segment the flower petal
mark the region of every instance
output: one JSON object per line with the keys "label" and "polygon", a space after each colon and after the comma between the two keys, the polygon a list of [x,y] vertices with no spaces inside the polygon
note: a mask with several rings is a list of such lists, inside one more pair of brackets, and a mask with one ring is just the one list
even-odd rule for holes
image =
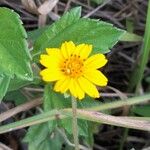
{"label": "flower petal", "polygon": [[44,66],[50,68],[58,68],[59,66],[59,64],[61,60],[57,57],[55,57],[43,54],[44,55],[40,55],[40,63]]}
{"label": "flower petal", "polygon": [[47,69],[45,69],[41,71],[40,74],[41,75],[43,80],[49,82],[58,80],[62,78],[63,78],[64,75],[61,73],[62,72],[56,69],[51,69],[53,70]]}
{"label": "flower petal", "polygon": [[85,44],[85,46],[81,49],[80,54],[80,56],[82,59],[86,59],[90,54],[92,50],[92,45]]}
{"label": "flower petal", "polygon": [[61,80],[57,81],[55,85],[54,86],[54,90],[57,92],[65,93],[69,88],[70,84],[70,78],[66,76],[64,76]]}
{"label": "flower petal", "polygon": [[77,81],[74,82],[75,85],[78,97],[80,100],[84,98],[85,97],[85,93],[81,88]]}
{"label": "flower petal", "polygon": [[73,52],[74,55],[78,55],[79,56],[81,51],[85,46],[85,44],[79,44],[79,46],[78,44]]}
{"label": "flower petal", "polygon": [[78,55],[79,56],[83,59],[86,59],[90,54],[92,50],[92,45],[84,44],[78,44],[80,45],[76,46],[76,48],[73,53],[74,55]]}
{"label": "flower petal", "polygon": [[84,92],[81,88],[78,83],[75,79],[73,79],[71,80],[70,89],[69,87],[71,94],[75,97],[80,99],[80,100],[84,98],[85,97],[85,93]]}
{"label": "flower petal", "polygon": [[69,88],[71,95],[72,95],[76,98],[77,98],[77,94],[76,89],[74,82],[74,80],[72,78],[70,84]]}
{"label": "flower petal", "polygon": [[61,54],[60,49],[56,48],[46,48],[46,50],[47,54],[51,56],[52,55],[57,56]]}
{"label": "flower petal", "polygon": [[64,57],[65,58],[69,58],[70,56],[73,52],[75,48],[75,44],[71,41],[67,42],[64,42],[61,46],[61,52]]}
{"label": "flower petal", "polygon": [[84,77],[80,77],[79,79],[78,77],[78,82],[82,90],[90,96],[96,98],[98,98],[100,96],[98,91],[95,85],[93,84],[85,78]]}
{"label": "flower petal", "polygon": [[95,84],[101,86],[106,86],[108,81],[108,80],[100,71],[96,70],[89,70],[91,69],[87,70],[84,72],[84,77]]}
{"label": "flower petal", "polygon": [[90,57],[86,60],[84,64],[86,68],[92,68],[97,69],[102,67],[107,63],[107,59],[106,59],[105,55],[101,54],[98,54],[94,55]]}

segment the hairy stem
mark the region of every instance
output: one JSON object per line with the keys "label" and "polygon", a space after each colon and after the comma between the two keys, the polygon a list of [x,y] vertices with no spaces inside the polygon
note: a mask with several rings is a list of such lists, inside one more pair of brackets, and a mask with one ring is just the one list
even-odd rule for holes
{"label": "hairy stem", "polygon": [[73,115],[72,116],[72,123],[73,133],[75,148],[75,150],[79,150],[79,146],[78,131],[77,116],[77,102],[75,98],[75,97],[72,96],[72,111]]}

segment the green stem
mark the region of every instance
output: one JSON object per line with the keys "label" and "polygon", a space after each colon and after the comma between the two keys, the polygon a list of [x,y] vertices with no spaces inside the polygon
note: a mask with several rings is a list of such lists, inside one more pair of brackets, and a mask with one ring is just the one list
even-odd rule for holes
{"label": "green stem", "polygon": [[79,146],[78,131],[77,116],[77,99],[76,101],[75,97],[72,96],[72,121],[73,133],[75,148],[75,150],[79,150]]}
{"label": "green stem", "polygon": [[86,110],[100,111],[105,110],[112,109],[120,107],[133,105],[147,101],[150,99],[150,94],[144,94],[146,95],[138,96],[134,97],[123,100],[120,100],[111,102],[96,106],[94,106],[90,108],[86,108]]}
{"label": "green stem", "polygon": [[[138,95],[140,86],[141,84],[141,82],[143,78],[144,71],[146,67],[147,62],[148,62],[150,51],[150,0],[148,2],[148,4],[147,15],[145,31],[144,35],[144,39],[141,51],[141,55],[140,59],[139,64],[133,73],[131,77],[130,83],[128,91],[132,91],[135,86],[135,94]],[[124,131],[124,133],[120,143],[120,147],[119,150],[122,150],[124,146],[124,144],[127,138],[129,130],[127,127]],[[131,116],[131,113],[130,114]]]}
{"label": "green stem", "polygon": [[141,51],[141,56],[139,62],[139,63],[136,68],[131,77],[130,83],[129,90],[133,90],[134,86],[136,89],[136,95],[138,92],[140,87],[141,81],[143,77],[144,71],[147,63],[149,59],[150,49],[150,0],[148,2],[148,8],[147,15],[146,24],[144,36],[144,39]]}
{"label": "green stem", "polygon": [[[125,128],[123,134],[123,135],[120,141],[120,145],[119,150],[123,150],[124,149],[124,145],[128,136],[129,132],[129,128]],[[132,116],[134,115],[132,111],[131,112],[132,108],[131,106],[129,110],[128,116]],[[150,118],[148,116],[147,120],[148,118],[148,122]],[[135,117],[133,117],[133,119],[137,118]],[[132,117],[131,117],[131,118],[132,118]]]}
{"label": "green stem", "polygon": [[140,85],[141,81],[142,80],[144,71],[149,58],[150,48],[150,0],[148,2],[147,16],[146,23],[144,38],[142,49],[143,48],[140,64],[141,64],[140,67],[138,74],[139,72],[139,76],[137,84],[136,91],[137,91]]}
{"label": "green stem", "polygon": [[120,145],[119,150],[123,150],[125,141],[126,141],[128,135],[129,129],[130,128],[125,128],[124,131],[123,136],[120,141]]}

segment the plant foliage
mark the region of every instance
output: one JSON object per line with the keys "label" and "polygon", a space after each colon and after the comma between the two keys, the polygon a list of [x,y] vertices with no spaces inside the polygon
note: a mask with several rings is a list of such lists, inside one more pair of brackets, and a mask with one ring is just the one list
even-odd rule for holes
{"label": "plant foliage", "polygon": [[[31,58],[26,40],[27,36],[26,32],[23,27],[20,19],[18,14],[9,9],[5,8],[0,8],[0,56],[0,81],[1,79],[0,86],[0,98],[2,98],[5,94],[9,85],[10,80],[13,80],[14,77],[16,77],[23,80],[32,80],[32,72],[30,64]],[[2,82],[5,80],[7,82]]]}

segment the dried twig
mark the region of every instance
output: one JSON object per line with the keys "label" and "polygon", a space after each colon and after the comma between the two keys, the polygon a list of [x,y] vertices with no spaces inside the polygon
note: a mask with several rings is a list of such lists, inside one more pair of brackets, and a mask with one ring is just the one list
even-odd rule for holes
{"label": "dried twig", "polygon": [[8,110],[8,111],[1,114],[0,117],[0,122],[1,122],[19,113],[30,109],[39,105],[42,104],[42,99],[40,98],[38,98],[34,100],[26,103],[18,106],[12,109]]}
{"label": "dried twig", "polygon": [[103,7],[111,1],[112,0],[108,0],[106,1],[102,4],[100,5],[92,11],[85,15],[84,18],[88,18],[89,17],[95,13],[101,8]]}

